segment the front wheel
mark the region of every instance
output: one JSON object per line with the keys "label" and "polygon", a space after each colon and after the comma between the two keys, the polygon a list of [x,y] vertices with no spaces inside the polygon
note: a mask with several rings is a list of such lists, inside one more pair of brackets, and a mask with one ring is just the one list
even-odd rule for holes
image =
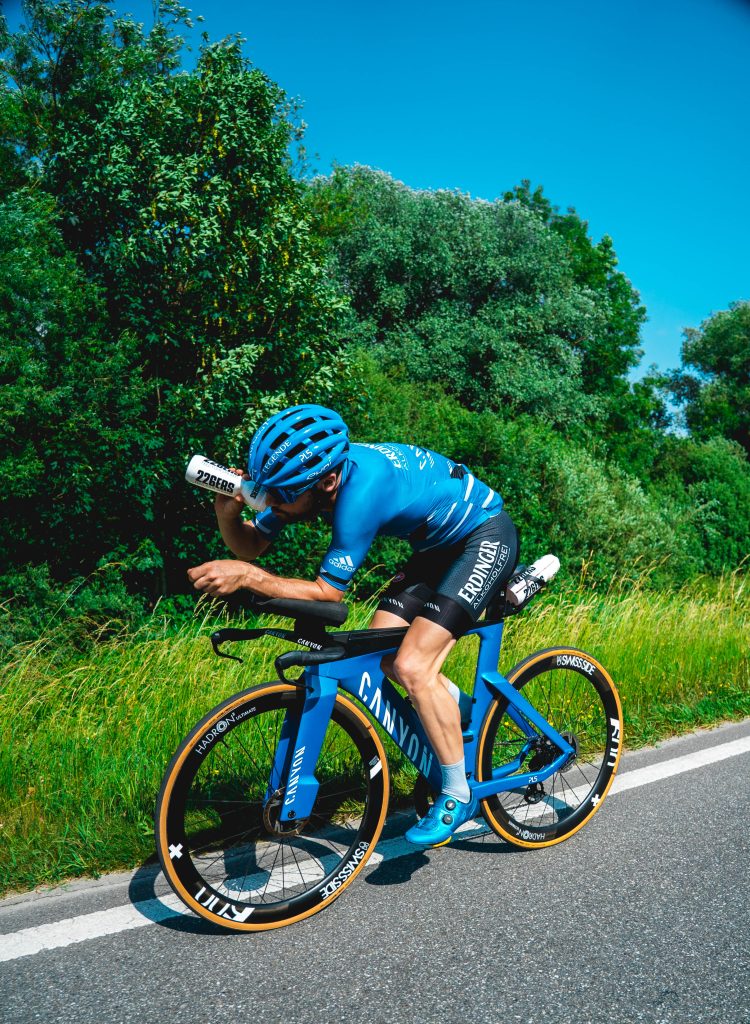
{"label": "front wheel", "polygon": [[338,693],[315,772],[320,787],[309,819],[293,823],[280,823],[279,812],[284,796],[283,785],[271,790],[275,752],[284,727],[296,728],[305,700],[304,688],[269,682],[235,695],[211,711],[184,740],[166,771],[156,809],[156,844],[162,867],[172,888],[188,907],[213,923],[235,930],[253,931],[277,928],[312,915],[336,898],[364,866],[376,846],[385,818],[388,800],[388,766],[381,740],[365,716],[350,700]]}
{"label": "front wheel", "polygon": [[[535,653],[514,667],[506,678],[575,750],[574,756],[560,770],[541,783],[505,790],[481,802],[488,825],[500,836],[515,845],[532,848],[554,845],[571,836],[591,818],[607,795],[618,765],[622,746],[622,713],[619,698],[610,676],[597,660],[582,651],[560,646]],[[499,697],[490,706],[482,726],[478,750],[478,780],[492,779],[493,770],[520,758],[519,774],[541,770],[559,755],[559,750],[538,732],[521,728],[508,714],[508,701]]]}

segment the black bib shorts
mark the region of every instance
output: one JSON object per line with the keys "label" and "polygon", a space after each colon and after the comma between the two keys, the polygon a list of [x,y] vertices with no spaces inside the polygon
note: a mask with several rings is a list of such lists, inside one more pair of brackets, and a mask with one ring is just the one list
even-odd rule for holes
{"label": "black bib shorts", "polygon": [[415,617],[420,616],[441,625],[458,638],[478,621],[483,612],[509,580],[518,562],[519,547],[517,530],[507,512],[503,511],[481,525],[455,545],[415,553],[393,579],[379,602],[378,609],[390,612],[411,623]]}

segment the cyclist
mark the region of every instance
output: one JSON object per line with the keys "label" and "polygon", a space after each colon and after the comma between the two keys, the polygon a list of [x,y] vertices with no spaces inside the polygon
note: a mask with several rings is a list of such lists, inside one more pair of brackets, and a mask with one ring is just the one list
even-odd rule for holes
{"label": "cyclist", "polygon": [[[252,437],[246,476],[266,490],[266,506],[251,523],[240,518],[244,504],[240,497],[217,496],[215,507],[220,533],[237,560],[212,560],[187,572],[196,589],[224,598],[242,587],[269,598],[340,601],[376,535],[403,537],[411,543],[414,553],[388,587],[370,623],[371,628],[409,627],[396,655],[382,660],[383,672],[406,689],[439,760],[444,784],[429,813],[405,833],[408,841],[423,848],[447,844],[457,829],[477,814],[477,801],[471,797],[465,770],[460,708],[471,700],[441,673],[442,665],[457,639],[474,624],[511,575],[518,559],[518,534],[497,493],[462,465],[423,447],[390,443],[350,444],[347,426],[336,412],[317,405],[300,405],[269,417]],[[287,524],[320,517],[332,525],[332,540],[315,581],[278,577],[254,564]]]}

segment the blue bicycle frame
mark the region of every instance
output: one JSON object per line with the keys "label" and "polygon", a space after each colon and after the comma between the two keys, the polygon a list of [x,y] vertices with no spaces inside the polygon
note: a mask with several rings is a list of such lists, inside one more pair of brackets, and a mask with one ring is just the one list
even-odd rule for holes
{"label": "blue bicycle frame", "polygon": [[[307,667],[302,678],[307,693],[302,709],[286,712],[274,758],[266,799],[283,788],[284,798],[279,820],[286,822],[307,818],[311,814],[318,789],[315,771],[339,687],[358,701],[380,725],[424,777],[436,794],[442,787],[442,776],[438,760],[413,707],[383,675],[379,665],[383,656],[395,652],[397,645],[369,653]],[[542,782],[561,769],[575,754],[574,749],[497,669],[504,622],[495,622],[470,629],[466,635],[478,634],[480,643],[475,677],[471,718],[463,733],[468,783],[474,795],[481,800],[502,791],[520,789]],[[499,696],[508,701],[507,713],[528,740],[514,760],[493,770],[491,779],[477,783],[478,739],[482,723],[492,701]],[[533,773],[519,773],[526,756],[541,735],[552,742],[560,753],[551,762]],[[370,765],[371,778],[382,768],[379,761]]]}

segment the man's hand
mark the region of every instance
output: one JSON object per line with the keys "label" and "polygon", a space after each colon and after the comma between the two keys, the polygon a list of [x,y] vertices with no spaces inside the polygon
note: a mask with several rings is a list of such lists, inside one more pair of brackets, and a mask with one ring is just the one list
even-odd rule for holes
{"label": "man's hand", "polygon": [[[217,494],[214,500],[214,506],[218,521],[225,520],[233,520],[239,518],[242,511],[246,506],[244,500],[240,493],[234,496]],[[236,467],[230,467],[232,472],[244,479],[250,479],[249,475]]]}
{"label": "man's hand", "polygon": [[196,589],[217,597],[226,597],[243,587],[251,587],[254,567],[245,562],[237,560],[214,560],[188,570],[188,576]]}

